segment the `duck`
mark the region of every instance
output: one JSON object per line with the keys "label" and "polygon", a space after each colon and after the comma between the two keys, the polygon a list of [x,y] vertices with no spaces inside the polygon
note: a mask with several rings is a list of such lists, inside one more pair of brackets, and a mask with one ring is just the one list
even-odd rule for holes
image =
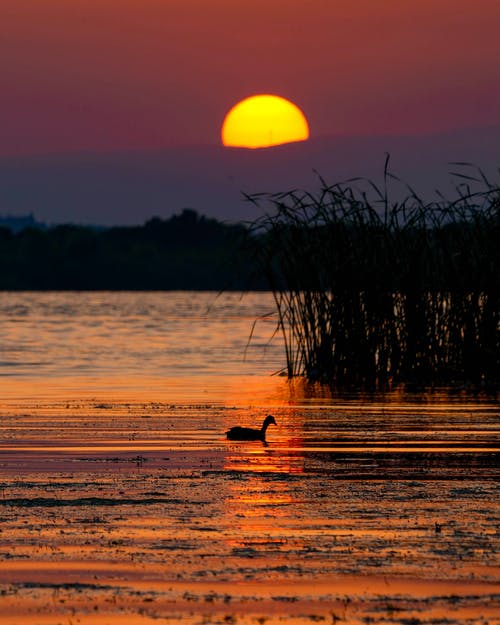
{"label": "duck", "polygon": [[236,426],[230,429],[226,433],[228,440],[251,441],[255,441],[259,440],[265,443],[266,431],[269,425],[272,424],[277,425],[274,416],[270,415],[267,415],[262,425],[261,429],[249,428],[248,427]]}

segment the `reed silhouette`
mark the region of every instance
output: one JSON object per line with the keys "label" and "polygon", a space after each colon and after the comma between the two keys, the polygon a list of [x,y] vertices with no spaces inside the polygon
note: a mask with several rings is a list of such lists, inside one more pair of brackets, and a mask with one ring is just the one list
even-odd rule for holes
{"label": "reed silhouette", "polygon": [[[480,169],[471,170],[469,164],[457,163],[462,169],[454,174],[456,196],[449,200],[439,193],[437,201],[425,203],[415,191],[389,172],[387,156],[382,186],[360,178],[329,186],[320,176],[321,188],[317,194],[301,191],[247,196],[249,200],[268,209],[266,213],[251,224],[249,241],[274,294],[278,318],[277,329],[283,335],[287,377],[304,376],[309,380],[325,382],[337,387],[390,388],[401,383],[419,385],[464,384],[498,384],[500,376],[500,187],[490,182]],[[391,200],[392,185],[399,187],[400,199]]]}

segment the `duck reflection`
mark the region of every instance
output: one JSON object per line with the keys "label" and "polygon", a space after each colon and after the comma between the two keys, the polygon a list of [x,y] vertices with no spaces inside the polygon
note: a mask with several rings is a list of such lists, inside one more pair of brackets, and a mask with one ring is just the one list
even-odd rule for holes
{"label": "duck reflection", "polygon": [[224,514],[231,531],[227,532],[226,541],[232,566],[246,574],[252,574],[253,569],[270,572],[284,566],[289,566],[294,557],[303,550],[302,539],[296,535],[296,514],[300,515],[304,504],[301,474],[304,470],[302,423],[296,414],[278,414],[275,419],[277,426],[273,428],[266,445],[260,440],[239,442],[234,444],[228,441],[224,470],[231,476],[227,481],[224,502]]}

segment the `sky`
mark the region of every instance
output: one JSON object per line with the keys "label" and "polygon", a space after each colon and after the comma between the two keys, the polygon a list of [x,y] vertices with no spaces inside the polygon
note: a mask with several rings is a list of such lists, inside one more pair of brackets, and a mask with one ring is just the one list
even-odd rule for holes
{"label": "sky", "polygon": [[454,129],[500,125],[500,1],[494,0],[261,0],[0,0],[0,157],[85,151],[108,151],[220,144],[220,127],[227,111],[240,100],[254,93],[274,93],[290,99],[303,110],[309,122],[312,138],[342,135],[425,135]]}

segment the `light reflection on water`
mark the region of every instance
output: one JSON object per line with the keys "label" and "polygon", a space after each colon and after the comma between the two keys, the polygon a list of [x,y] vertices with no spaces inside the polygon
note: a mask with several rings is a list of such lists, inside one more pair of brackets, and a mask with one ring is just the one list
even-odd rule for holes
{"label": "light reflection on water", "polygon": [[[314,605],[314,619],[332,623],[344,597],[342,619],[349,625],[376,621],[389,602],[405,622],[449,622],[450,608],[460,623],[484,624],[484,604],[493,613],[498,596],[487,586],[471,590],[471,580],[498,583],[499,558],[500,412],[497,401],[487,397],[472,398],[463,393],[334,395],[327,389],[269,375],[284,364],[278,339],[267,345],[275,327],[272,321],[258,323],[251,345],[243,356],[254,319],[272,309],[270,294],[227,295],[180,293],[5,293],[0,296],[0,517],[0,614],[11,608],[12,623],[26,625],[42,612],[53,622],[89,622],[88,606],[97,605],[104,622],[157,622],[174,614],[180,622],[294,623]],[[275,414],[277,426],[268,429],[268,444],[226,441],[225,431],[236,424],[259,427],[267,413]],[[212,583],[225,584],[232,601],[214,599]],[[446,585],[450,605],[435,597],[436,579]],[[249,591],[241,584],[251,584],[257,617],[247,616]],[[421,580],[429,580],[424,602],[414,595]],[[204,621],[208,604],[214,620]],[[66,598],[54,601],[55,587]],[[293,602],[287,594],[294,583]]]}
{"label": "light reflection on water", "polygon": [[[117,456],[132,459],[141,455],[151,466],[162,467],[166,456],[170,457],[169,466],[188,465],[197,470],[209,466],[225,473],[284,474],[322,474],[337,479],[500,479],[500,421],[497,407],[490,404],[448,403],[448,410],[414,411],[412,404],[405,413],[399,403],[393,411],[390,404],[369,405],[366,412],[358,401],[351,406],[331,400],[329,405],[294,405],[286,402],[269,406],[242,403],[218,404],[171,404],[163,401],[147,402],[114,399],[106,402],[93,398],[59,402],[47,398],[1,400],[0,449],[4,466],[13,466],[25,454],[40,455],[39,462],[57,462],[72,470],[85,467],[86,458],[98,456],[101,462]],[[271,409],[279,425],[268,428],[268,445],[258,442],[242,443],[225,440],[225,430],[236,424],[259,427],[267,411]]]}
{"label": "light reflection on water", "polygon": [[270,342],[276,322],[263,319],[256,325],[250,345],[246,348],[254,319],[274,310],[270,293],[225,293],[221,295],[211,292],[77,292],[21,293],[0,293],[0,320],[2,331],[0,346],[0,376],[16,376],[59,377],[88,375],[169,377],[187,375],[198,375],[269,374],[283,366],[281,348],[278,341]]}
{"label": "light reflection on water", "polygon": [[[175,451],[225,452],[225,469],[263,472],[334,471],[339,475],[360,471],[364,475],[411,475],[424,459],[427,467],[435,461],[452,476],[461,472],[453,469],[453,459],[480,459],[478,471],[490,472],[498,454],[500,431],[498,402],[487,397],[472,398],[461,393],[410,393],[333,395],[327,388],[270,375],[284,364],[279,336],[271,340],[276,322],[267,317],[258,321],[248,342],[254,321],[274,309],[271,293],[98,292],[54,293],[2,293],[0,299],[1,338],[0,375],[1,390],[0,409],[14,418],[8,427],[4,421],[2,440],[18,446],[18,451],[30,449],[66,448],[67,452],[125,453],[128,449],[147,454]],[[279,427],[268,430],[269,446],[230,445],[223,436],[226,429],[238,423],[258,427],[267,411],[276,415]],[[89,426],[94,437],[88,438]]]}

